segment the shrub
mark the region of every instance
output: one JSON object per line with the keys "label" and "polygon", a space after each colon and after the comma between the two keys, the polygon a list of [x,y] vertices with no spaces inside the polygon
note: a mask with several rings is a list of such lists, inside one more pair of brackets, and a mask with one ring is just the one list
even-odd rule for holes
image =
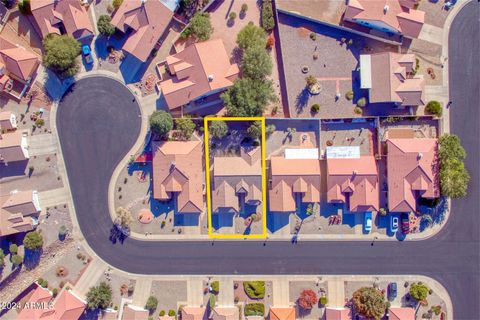
{"label": "shrub", "polygon": [[155,111],[150,117],[149,121],[151,130],[156,134],[157,134],[162,137],[165,137],[173,127],[173,122],[172,118],[170,114],[162,110],[158,111]]}
{"label": "shrub", "polygon": [[351,90],[347,92],[346,91],[345,98],[350,101],[352,100],[354,96],[354,92]]}
{"label": "shrub", "polygon": [[243,281],[243,285],[245,292],[249,298],[254,299],[260,299],[264,298],[265,292],[265,282],[263,281],[245,281],[244,283]]}
{"label": "shrub", "polygon": [[314,113],[318,113],[320,109],[320,108],[319,104],[313,104],[311,107],[311,112]]}
{"label": "shrub", "polygon": [[112,292],[111,288],[109,284],[105,282],[101,282],[98,286],[92,287],[88,291],[86,296],[87,304],[88,308],[92,310],[99,309],[103,309],[107,308],[110,304],[112,299]]}
{"label": "shrub", "polygon": [[268,37],[266,46],[269,50],[270,49],[275,45],[275,39],[273,35],[273,34]]}
{"label": "shrub", "polygon": [[97,25],[99,32],[103,35],[108,37],[113,35],[115,32],[115,28],[111,23],[111,17],[108,15],[101,15],[97,21]]}
{"label": "shrub", "polygon": [[262,3],[262,26],[266,31],[270,31],[274,29],[275,25],[274,15],[272,5],[272,1],[270,0],[263,0]]}
{"label": "shrub", "polygon": [[3,268],[5,264],[4,257],[5,259],[5,255],[2,249],[0,249],[0,268]]}
{"label": "shrub", "polygon": [[116,10],[120,7],[123,2],[123,0],[113,0],[112,3],[112,5],[115,9]]}
{"label": "shrub", "polygon": [[365,97],[360,98],[357,102],[357,106],[362,108],[365,107],[367,102]]}
{"label": "shrub", "polygon": [[50,34],[45,37],[43,41],[45,52],[43,59],[45,66],[61,76],[64,77],[72,76],[76,74],[78,70],[78,66],[76,58],[80,55],[81,44],[73,38],[67,35],[56,35]]}
{"label": "shrub", "polygon": [[210,295],[209,299],[209,303],[210,309],[214,309],[216,302],[215,296],[214,295]]}
{"label": "shrub", "polygon": [[327,297],[326,296],[322,296],[319,301],[322,306],[323,306],[327,305],[328,301]]}
{"label": "shrub", "polygon": [[148,311],[152,312],[156,309],[158,305],[158,301],[156,297],[152,296],[150,296],[147,301],[145,307],[145,309],[150,310]]}
{"label": "shrub", "polygon": [[312,75],[308,75],[305,79],[306,83],[308,87],[314,86],[318,82],[317,78]]}
{"label": "shrub", "polygon": [[18,246],[15,244],[10,244],[9,248],[9,252],[13,255],[17,254],[18,252]]}
{"label": "shrub", "polygon": [[59,235],[60,237],[64,237],[65,236],[67,232],[67,228],[63,225],[62,224],[59,228]]}
{"label": "shrub", "polygon": [[175,310],[171,309],[168,311],[168,315],[171,317],[177,316],[176,315],[176,314]]}
{"label": "shrub", "polygon": [[245,316],[264,316],[265,312],[265,307],[263,303],[250,303],[245,305],[244,312]]}
{"label": "shrub", "polygon": [[175,120],[176,125],[176,129],[180,131],[182,138],[186,140],[189,140],[193,134],[194,131],[196,126],[195,125],[191,118],[187,117],[183,117],[185,118],[180,118]]}
{"label": "shrub", "polygon": [[45,124],[44,120],[39,118],[39,120],[38,118],[35,122],[35,125],[40,128],[41,127]]}
{"label": "shrub", "polygon": [[348,45],[353,45],[353,39],[351,39],[348,41]]}
{"label": "shrub", "polygon": [[233,12],[230,12],[229,16],[229,20],[233,20],[232,21],[236,19],[237,15],[236,13],[232,11]]}
{"label": "shrub", "polygon": [[241,11],[242,13],[246,13],[248,10],[248,5],[245,3],[243,3],[241,7]]}
{"label": "shrub", "polygon": [[386,216],[387,214],[387,212],[385,208],[380,208],[378,212],[381,216]]}
{"label": "shrub", "polygon": [[425,285],[419,282],[417,283],[413,283],[410,287],[410,288],[409,292],[411,297],[418,301],[423,301],[427,298],[429,290],[429,288]]}
{"label": "shrub", "polygon": [[251,47],[245,50],[244,53],[241,65],[243,76],[256,80],[262,80],[271,75],[273,66],[272,60],[270,56],[266,50],[264,46],[254,46],[256,47]]}
{"label": "shrub", "polygon": [[317,37],[316,33],[312,32],[310,34],[310,39],[314,41],[318,38]]}
{"label": "shrub", "polygon": [[219,281],[213,281],[211,284],[211,290],[216,294],[220,293],[219,292]]}
{"label": "shrub", "polygon": [[30,0],[22,0],[18,2],[18,8],[19,12],[23,15],[28,15],[32,13],[31,10]]}
{"label": "shrub", "polygon": [[223,101],[227,111],[227,115],[235,117],[261,116],[269,103],[276,102],[278,99],[273,88],[273,84],[271,80],[256,80],[248,78],[244,78],[235,80],[234,85],[221,95]]}
{"label": "shrub", "polygon": [[298,299],[298,303],[301,308],[305,310],[311,310],[313,306],[317,304],[318,302],[318,298],[316,293],[312,290],[303,290],[300,295]]}
{"label": "shrub", "polygon": [[199,40],[204,41],[208,40],[213,32],[213,28],[211,24],[210,15],[207,13],[197,12],[190,21],[188,28],[190,33],[196,36]]}
{"label": "shrub", "polygon": [[253,139],[255,140],[260,138],[262,134],[262,126],[260,121],[255,121],[248,127],[247,132],[248,136]]}
{"label": "shrub", "polygon": [[357,313],[365,317],[370,318],[380,319],[384,315],[386,307],[385,298],[381,291],[375,288],[371,287],[362,287],[353,293],[352,301],[354,306]]}
{"label": "shrub", "polygon": [[275,132],[276,128],[277,127],[273,124],[270,124],[266,126],[266,135],[268,136]]}
{"label": "shrub", "polygon": [[362,108],[358,107],[355,107],[354,109],[354,113],[360,115],[364,112],[363,111]]}
{"label": "shrub", "polygon": [[15,267],[17,267],[23,263],[23,256],[19,255],[14,255],[12,258],[12,262]]}
{"label": "shrub", "polygon": [[463,161],[466,157],[466,153],[464,149],[461,145],[460,140],[457,135],[449,135],[447,134],[440,137],[439,142],[439,147],[440,177],[440,186],[442,195],[453,198],[460,198],[466,196],[468,185],[470,180],[470,176],[464,165]]}
{"label": "shrub", "polygon": [[431,100],[433,101],[429,101],[426,106],[426,111],[429,113],[439,117],[442,115],[442,108],[441,104],[437,101]]}
{"label": "shrub", "polygon": [[213,138],[217,138],[220,139],[227,135],[228,129],[228,127],[225,121],[212,121],[209,128],[209,133]]}
{"label": "shrub", "polygon": [[165,310],[161,310],[159,313],[160,318],[161,317],[165,316],[166,313]]}
{"label": "shrub", "polygon": [[58,290],[59,289],[56,288],[52,289],[52,293],[53,297],[56,297],[58,294]]}
{"label": "shrub", "polygon": [[43,239],[42,235],[38,232],[37,231],[28,232],[23,241],[23,245],[24,245],[26,249],[33,250],[38,250],[42,248],[43,246]]}
{"label": "shrub", "polygon": [[249,22],[245,27],[241,29],[237,35],[236,42],[240,49],[245,50],[249,48],[256,47],[265,47],[267,39],[267,35],[265,31],[261,28],[253,24],[253,22]]}

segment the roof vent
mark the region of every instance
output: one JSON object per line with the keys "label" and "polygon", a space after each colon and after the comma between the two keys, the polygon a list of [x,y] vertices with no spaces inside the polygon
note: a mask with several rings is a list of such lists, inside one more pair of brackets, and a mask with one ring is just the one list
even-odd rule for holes
{"label": "roof vent", "polygon": [[211,75],[208,75],[208,78],[209,82],[213,81],[214,77],[213,74],[209,74]]}
{"label": "roof vent", "polygon": [[385,15],[389,10],[389,6],[387,5],[385,5],[383,10],[384,12]]}
{"label": "roof vent", "polygon": [[358,170],[353,170],[353,175],[357,175],[358,174]]}
{"label": "roof vent", "polygon": [[423,155],[420,151],[417,156],[417,160],[421,160],[423,157]]}
{"label": "roof vent", "polygon": [[175,161],[171,161],[170,166],[170,171],[173,171],[176,167]]}

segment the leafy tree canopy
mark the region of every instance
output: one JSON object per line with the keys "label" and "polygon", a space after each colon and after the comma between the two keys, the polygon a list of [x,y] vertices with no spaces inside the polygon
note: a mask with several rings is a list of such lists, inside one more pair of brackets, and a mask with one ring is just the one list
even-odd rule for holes
{"label": "leafy tree canopy", "polygon": [[79,42],[73,38],[67,35],[56,35],[50,34],[45,37],[43,44],[45,51],[43,59],[45,65],[61,76],[72,76],[76,74],[78,70],[78,65],[76,59],[80,53],[81,46]]}
{"label": "leafy tree canopy", "polygon": [[115,32],[115,28],[111,23],[111,17],[108,15],[101,15],[98,20],[97,25],[99,32],[104,35],[108,37],[113,35]]}
{"label": "leafy tree canopy", "polygon": [[199,40],[203,41],[208,40],[213,32],[213,28],[211,24],[210,15],[207,13],[197,12],[190,21],[188,28],[191,34],[195,35]]}
{"label": "leafy tree canopy", "polygon": [[222,139],[227,133],[228,131],[228,127],[225,121],[212,121],[209,127],[209,134],[214,138]]}
{"label": "leafy tree canopy", "polygon": [[371,287],[362,287],[353,293],[353,297],[352,300],[355,307],[356,312],[368,318],[373,318],[378,320],[382,318],[385,312],[386,306],[385,298],[381,291],[375,288]]}
{"label": "leafy tree canopy", "polygon": [[242,79],[237,79],[232,87],[229,88],[226,92],[221,95],[227,110],[227,114],[230,116],[244,117],[255,116],[261,116],[263,113],[268,103],[278,101],[274,92],[272,81],[260,81],[247,78]]}
{"label": "leafy tree canopy", "polygon": [[254,47],[260,47],[265,48],[267,39],[267,35],[265,31],[261,28],[253,24],[253,22],[249,22],[245,27],[241,29],[237,36],[236,42],[239,47],[244,50]]}
{"label": "leafy tree canopy", "polygon": [[155,111],[150,117],[149,121],[152,132],[153,132],[163,137],[166,136],[173,127],[173,122],[172,118],[170,114],[162,110],[158,111]]}
{"label": "leafy tree canopy", "polygon": [[27,233],[23,241],[23,243],[26,249],[33,250],[37,250],[42,248],[43,246],[43,239],[42,235],[38,232],[37,231],[33,231],[28,233]]}
{"label": "leafy tree canopy", "polygon": [[242,64],[241,64],[243,75],[252,79],[259,80],[265,79],[267,76],[271,75],[273,66],[272,60],[268,52],[263,48],[258,46],[254,46],[246,50],[243,56]]}
{"label": "leafy tree canopy", "polygon": [[196,126],[192,120],[192,119],[188,117],[184,117],[184,118],[175,119],[177,131],[178,129],[184,139],[189,140],[191,137],[194,131]]}
{"label": "leafy tree canopy", "polygon": [[106,309],[111,302],[112,298],[112,290],[109,284],[105,282],[101,282],[100,285],[90,288],[86,296],[88,308],[92,310],[97,309]]}
{"label": "leafy tree canopy", "polygon": [[413,283],[410,287],[410,288],[409,292],[411,297],[418,301],[424,301],[427,297],[429,292],[429,288],[425,285],[421,283]]}

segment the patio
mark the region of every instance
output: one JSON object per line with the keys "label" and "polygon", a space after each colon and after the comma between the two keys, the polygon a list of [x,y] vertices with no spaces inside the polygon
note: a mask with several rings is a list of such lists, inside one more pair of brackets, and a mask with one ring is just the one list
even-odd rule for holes
{"label": "patio", "polygon": [[327,147],[330,146],[356,146],[360,147],[360,155],[374,155],[376,152],[376,130],[374,120],[369,120],[368,122],[358,123],[322,123],[321,128],[321,154],[324,155]]}

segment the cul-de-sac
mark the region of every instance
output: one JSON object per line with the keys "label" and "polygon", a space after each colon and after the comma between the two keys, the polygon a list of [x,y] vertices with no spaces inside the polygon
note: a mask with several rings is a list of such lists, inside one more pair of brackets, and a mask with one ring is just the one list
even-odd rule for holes
{"label": "cul-de-sac", "polygon": [[480,0],[0,0],[0,319],[26,320],[480,320]]}

